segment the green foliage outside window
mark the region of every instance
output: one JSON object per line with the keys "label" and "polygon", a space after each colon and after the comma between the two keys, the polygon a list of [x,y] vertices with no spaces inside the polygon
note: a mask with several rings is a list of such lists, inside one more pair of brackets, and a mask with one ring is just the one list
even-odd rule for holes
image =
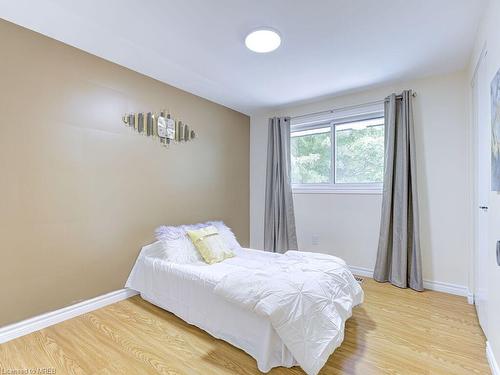
{"label": "green foliage outside window", "polygon": [[326,128],[328,132],[316,134],[297,136],[291,137],[291,153],[292,175],[292,182],[301,184],[314,183],[326,183],[330,182],[331,166],[331,137],[330,128]]}
{"label": "green foliage outside window", "polygon": [[[371,126],[362,126],[362,122],[334,126],[336,139],[335,152],[335,183],[377,183],[383,181],[384,165],[384,127],[380,120],[370,120]],[[331,183],[332,165],[332,136],[330,126],[325,128],[292,133],[291,144],[292,183],[299,184],[314,184]]]}
{"label": "green foliage outside window", "polygon": [[370,126],[360,130],[349,129],[336,131],[336,160],[335,164],[336,170],[336,183],[371,183],[383,181],[384,165],[384,127],[380,125],[376,126]]}

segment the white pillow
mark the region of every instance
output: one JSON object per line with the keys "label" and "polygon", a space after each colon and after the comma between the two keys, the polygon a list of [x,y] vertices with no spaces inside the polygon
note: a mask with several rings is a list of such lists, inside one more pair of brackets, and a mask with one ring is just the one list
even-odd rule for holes
{"label": "white pillow", "polygon": [[203,261],[202,257],[190,239],[187,235],[187,230],[195,230],[214,225],[227,244],[230,250],[237,253],[241,250],[241,246],[238,242],[233,232],[221,221],[209,221],[207,222],[188,225],[172,226],[160,226],[155,231],[156,238],[161,241],[165,254],[164,258],[169,261],[182,264],[191,263],[198,261]]}
{"label": "white pillow", "polygon": [[177,239],[167,240],[162,241],[164,252],[163,258],[168,261],[179,264],[187,264],[199,262],[204,262],[199,252],[195,247],[189,238],[183,236]]}

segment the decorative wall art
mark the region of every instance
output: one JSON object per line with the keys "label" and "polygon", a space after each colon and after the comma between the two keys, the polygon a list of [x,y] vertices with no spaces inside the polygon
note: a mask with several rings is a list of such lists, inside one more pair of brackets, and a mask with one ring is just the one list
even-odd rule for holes
{"label": "decorative wall art", "polygon": [[156,112],[125,114],[122,119],[125,125],[140,134],[154,138],[159,140],[162,145],[166,147],[173,143],[178,143],[190,141],[196,138],[196,133],[186,124],[172,118],[170,114],[164,110],[159,113]]}
{"label": "decorative wall art", "polygon": [[500,191],[500,69],[496,74],[491,83],[491,120],[492,124],[491,143],[491,183],[492,191]]}

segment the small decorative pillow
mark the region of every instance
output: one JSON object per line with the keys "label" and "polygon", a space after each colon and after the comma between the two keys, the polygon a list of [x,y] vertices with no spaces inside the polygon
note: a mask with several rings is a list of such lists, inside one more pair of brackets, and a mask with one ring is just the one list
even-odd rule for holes
{"label": "small decorative pillow", "polygon": [[230,249],[222,237],[214,226],[210,226],[195,230],[188,230],[187,233],[205,261],[209,264],[220,262],[227,258],[234,257],[234,253]]}

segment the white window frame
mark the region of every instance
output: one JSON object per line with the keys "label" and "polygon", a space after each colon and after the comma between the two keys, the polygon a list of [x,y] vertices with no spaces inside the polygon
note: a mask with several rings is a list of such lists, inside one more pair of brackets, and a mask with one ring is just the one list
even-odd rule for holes
{"label": "white window frame", "polygon": [[320,115],[302,116],[296,120],[292,118],[291,125],[291,132],[330,127],[332,139],[331,159],[331,179],[329,183],[309,184],[292,184],[292,190],[294,194],[382,194],[383,188],[383,183],[335,183],[335,163],[336,141],[335,126],[350,122],[374,119],[384,117],[383,102],[362,106],[352,109],[331,111],[330,113],[323,113]]}

